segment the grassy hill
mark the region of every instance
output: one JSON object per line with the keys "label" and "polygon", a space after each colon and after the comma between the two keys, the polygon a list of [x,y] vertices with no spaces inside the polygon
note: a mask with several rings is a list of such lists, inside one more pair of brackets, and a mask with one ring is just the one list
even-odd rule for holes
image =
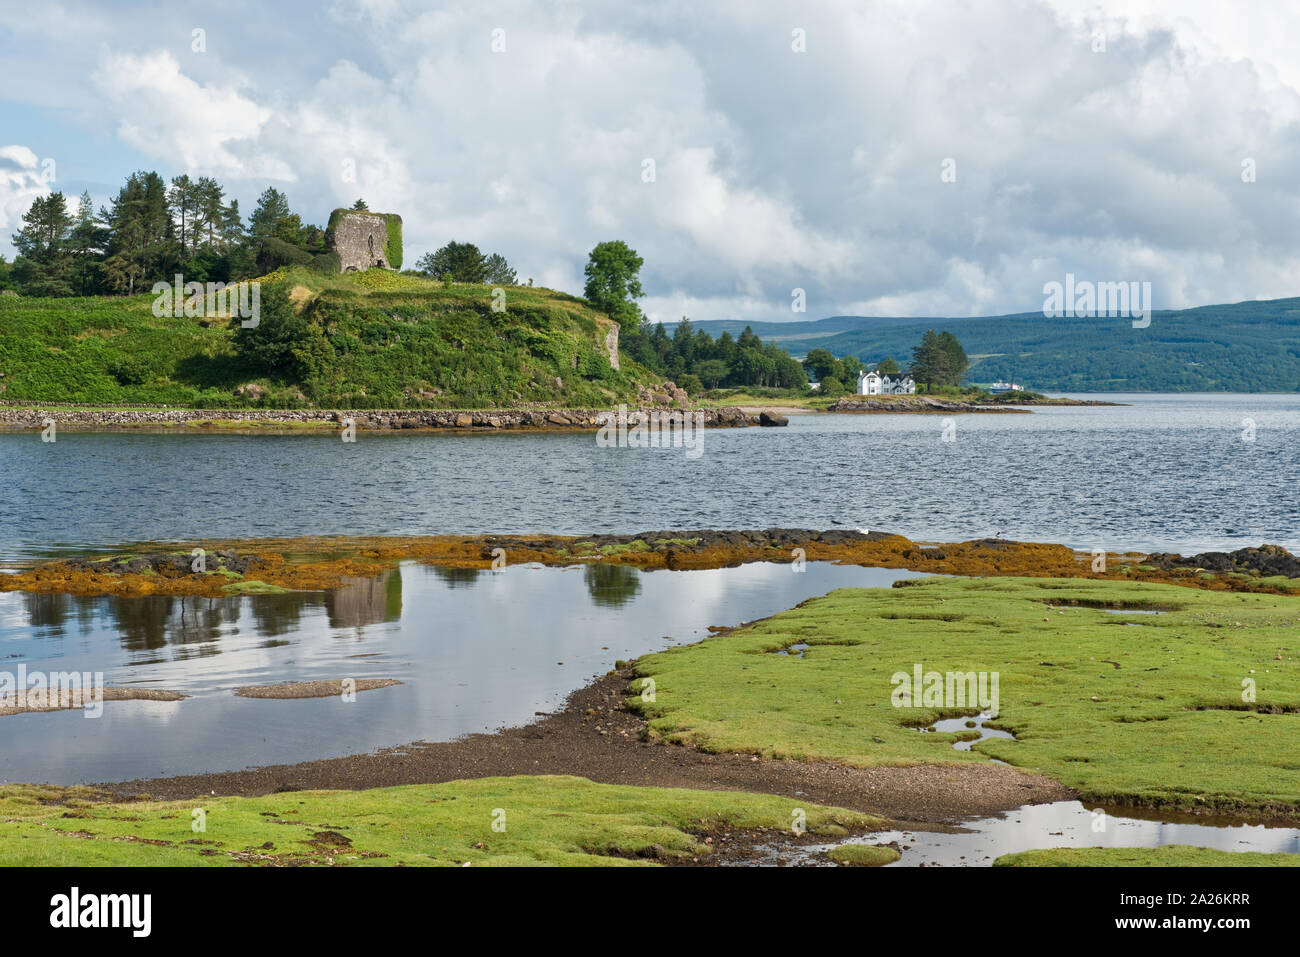
{"label": "grassy hill", "polygon": [[[973,319],[913,319],[874,317],[842,317],[806,323],[752,323],[755,333],[799,356],[814,348],[825,348],[836,356],[855,355],[868,364],[891,356],[904,364],[927,327],[951,331],[962,343],[974,362],[967,379],[978,383],[1013,378],[1033,389],[1056,391],[1300,391],[1300,299],[1291,298],[1152,312],[1150,327],[1135,330],[1127,318],[1045,318],[1040,312]],[[709,331],[712,323],[699,322],[696,326]],[[799,337],[796,325],[803,325],[807,333]]]}
{"label": "grassy hill", "polygon": [[492,287],[443,283],[382,271],[334,276],[295,267],[262,279],[262,313],[286,294],[303,331],[302,358],[292,371],[273,372],[237,352],[238,320],[154,317],[154,296],[41,299],[0,295],[0,399],[9,403],[158,404],[195,407],[478,408],[531,404],[557,407],[604,407],[629,398],[657,377],[626,359],[613,370],[603,343],[612,323],[581,300],[552,290],[507,286],[504,312],[493,312]]}

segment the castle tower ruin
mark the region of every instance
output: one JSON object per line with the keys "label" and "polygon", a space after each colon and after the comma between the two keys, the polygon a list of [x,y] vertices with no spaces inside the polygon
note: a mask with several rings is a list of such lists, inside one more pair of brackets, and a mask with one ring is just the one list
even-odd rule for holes
{"label": "castle tower ruin", "polygon": [[[395,269],[400,267],[400,218],[392,215],[340,210],[332,217],[327,239],[328,247],[340,257],[340,272],[365,271],[371,268]],[[394,255],[390,248],[389,221],[397,222],[399,250]]]}

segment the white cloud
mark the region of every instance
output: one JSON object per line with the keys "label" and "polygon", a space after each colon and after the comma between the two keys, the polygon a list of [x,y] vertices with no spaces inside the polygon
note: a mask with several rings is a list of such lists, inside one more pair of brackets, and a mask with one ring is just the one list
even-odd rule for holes
{"label": "white cloud", "polygon": [[265,176],[279,165],[251,159],[239,147],[255,142],[272,112],[240,93],[235,86],[202,85],[184,74],[176,58],[165,50],[139,55],[121,52],[107,56],[92,76],[95,84],[116,110],[120,138],[147,156],[167,161],[187,170],[204,170],[220,175],[245,176],[261,172]]}
{"label": "white cloud", "polygon": [[9,236],[21,226],[21,219],[35,198],[47,195],[52,191],[49,181],[52,170],[48,160],[42,161],[33,150],[23,145],[7,145],[0,148],[0,232],[3,239],[0,249],[12,249]]}
{"label": "white cloud", "polygon": [[[18,86],[19,101],[106,116],[124,141],[172,175],[187,170],[217,174],[232,191],[254,196],[274,180],[310,221],[357,198],[404,216],[408,263],[451,238],[505,254],[524,277],[577,292],[586,253],[598,240],[624,238],[645,257],[646,307],[653,315],[790,319],[790,289],[807,289],[810,317],[859,311],[965,315],[1037,308],[1043,282],[1064,274],[1152,280],[1160,306],[1294,294],[1291,226],[1300,216],[1300,68],[1287,43],[1300,32],[1300,10],[1276,5],[1243,13],[1209,0],[1018,0],[1002,5],[921,0],[870,5],[830,0],[790,9],[732,2],[708,6],[668,0],[646,13],[622,4],[444,5],[435,11],[399,0],[337,1],[324,22],[265,11],[237,31],[207,21],[209,55],[185,56],[192,14],[168,11],[144,34],[126,12],[115,20],[69,10],[23,24],[22,46],[52,58],[47,84]],[[33,187],[5,183],[5,211]],[[78,52],[97,45],[104,52],[89,74]],[[1090,34],[1098,24],[1107,32],[1106,52],[1093,53]],[[790,30],[806,29],[807,53],[790,50]],[[941,182],[940,163],[955,159],[957,181]],[[492,29],[505,30],[506,53],[492,53]],[[1257,182],[1242,183],[1241,163],[1256,162]],[[644,159],[655,160],[655,182],[640,178]]]}

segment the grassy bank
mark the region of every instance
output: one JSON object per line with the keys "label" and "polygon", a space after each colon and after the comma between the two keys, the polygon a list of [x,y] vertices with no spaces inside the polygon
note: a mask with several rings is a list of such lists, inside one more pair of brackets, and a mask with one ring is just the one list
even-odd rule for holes
{"label": "grassy bank", "polygon": [[605,785],[574,777],[523,776],[355,791],[307,791],[253,798],[215,797],[201,802],[101,802],[88,789],[21,786],[0,787],[0,865],[83,866],[379,865],[384,866],[545,865],[631,865],[705,858],[714,850],[703,838],[711,832],[765,828],[790,834],[796,806],[805,813],[807,832],[827,839],[880,827],[884,822],[873,816],[765,795]]}
{"label": "grassy bank", "polygon": [[825,411],[836,401],[836,397],[822,396],[818,393],[793,390],[763,389],[752,390],[744,389],[717,389],[704,391],[696,402],[698,406],[706,408],[718,408],[731,407],[796,408],[810,411]]}
{"label": "grassy bank", "polygon": [[994,867],[1059,867],[1063,866],[1100,867],[1300,867],[1300,854],[1282,853],[1235,852],[1181,845],[1167,845],[1153,848],[1071,848],[1034,850],[1001,856],[994,861]]}
{"label": "grassy bank", "polygon": [[540,288],[505,287],[504,311],[494,311],[493,286],[440,283],[381,271],[334,276],[295,267],[262,279],[262,318],[272,323],[275,287],[288,294],[294,353],[276,373],[239,352],[240,322],[228,318],[153,316],[154,296],[40,299],[0,296],[0,400],[22,404],[51,402],[102,405],[162,404],[198,408],[276,407],[369,408],[489,408],[531,403],[555,407],[605,407],[635,398],[637,386],[656,378],[630,361],[613,370],[604,345],[611,321],[574,296]]}
{"label": "grassy bank", "polygon": [[[1102,581],[1006,578],[913,581],[892,589],[843,589],[746,628],[640,659],[637,672],[654,682],[653,702],[636,694],[629,703],[649,716],[652,734],[709,749],[841,762],[859,766],[999,760],[1029,769],[1042,770],[1094,800],[1198,808],[1262,808],[1292,815],[1300,811],[1300,767],[1293,747],[1300,729],[1300,681],[1295,638],[1300,602],[1292,596],[1214,593],[1167,586]],[[1018,738],[982,741],[970,752],[955,751],[951,744],[975,733],[919,733],[937,718],[976,713],[976,707],[894,707],[895,673],[912,674],[917,663],[927,672],[999,673],[1000,718],[993,724]],[[809,646],[802,657],[774,653],[801,641]],[[1257,702],[1242,701],[1245,680],[1255,682]]]}
{"label": "grassy bank", "polygon": [[790,389],[717,389],[704,391],[697,402],[699,406],[716,408],[732,406],[806,409],[811,412],[826,411],[842,400],[869,399],[885,408],[892,403],[905,404],[919,398],[928,398],[996,407],[1029,405],[1058,406],[1116,405],[1110,402],[1053,397],[1031,392],[1019,392],[994,394],[977,387],[938,388],[915,395],[860,396],[851,391],[831,395]]}

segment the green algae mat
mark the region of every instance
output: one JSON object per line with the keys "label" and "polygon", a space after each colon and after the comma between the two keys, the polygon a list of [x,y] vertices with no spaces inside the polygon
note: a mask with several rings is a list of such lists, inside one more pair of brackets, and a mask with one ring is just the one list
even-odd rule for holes
{"label": "green algae mat", "polygon": [[[1044,771],[1093,800],[1185,807],[1259,808],[1294,814],[1300,809],[1300,671],[1295,660],[1300,631],[1300,599],[1290,596],[1212,592],[1162,585],[1068,579],[956,578],[907,581],[891,589],[843,589],[747,627],[639,659],[630,705],[648,716],[652,734],[711,750],[747,752],[785,758],[826,760],[857,766],[1001,760],[1025,769]],[[970,751],[953,750],[955,741],[977,737],[978,731],[921,732],[938,718],[978,713],[977,694],[929,696],[931,674],[940,677],[945,694],[954,673],[953,690],[992,691],[995,677],[1000,713],[989,725],[1016,736],[977,742]],[[900,691],[919,673],[924,679],[916,697],[901,701]]]}
{"label": "green algae mat", "polygon": [[0,788],[0,866],[31,865],[291,866],[646,865],[696,857],[706,860],[713,849],[701,837],[718,829],[766,829],[790,835],[795,827],[827,840],[882,827],[885,822],[873,816],[769,795],[607,785],[567,776],[521,776],[353,791],[303,791],[252,798],[213,797],[200,802],[102,802],[88,789],[17,785]]}

